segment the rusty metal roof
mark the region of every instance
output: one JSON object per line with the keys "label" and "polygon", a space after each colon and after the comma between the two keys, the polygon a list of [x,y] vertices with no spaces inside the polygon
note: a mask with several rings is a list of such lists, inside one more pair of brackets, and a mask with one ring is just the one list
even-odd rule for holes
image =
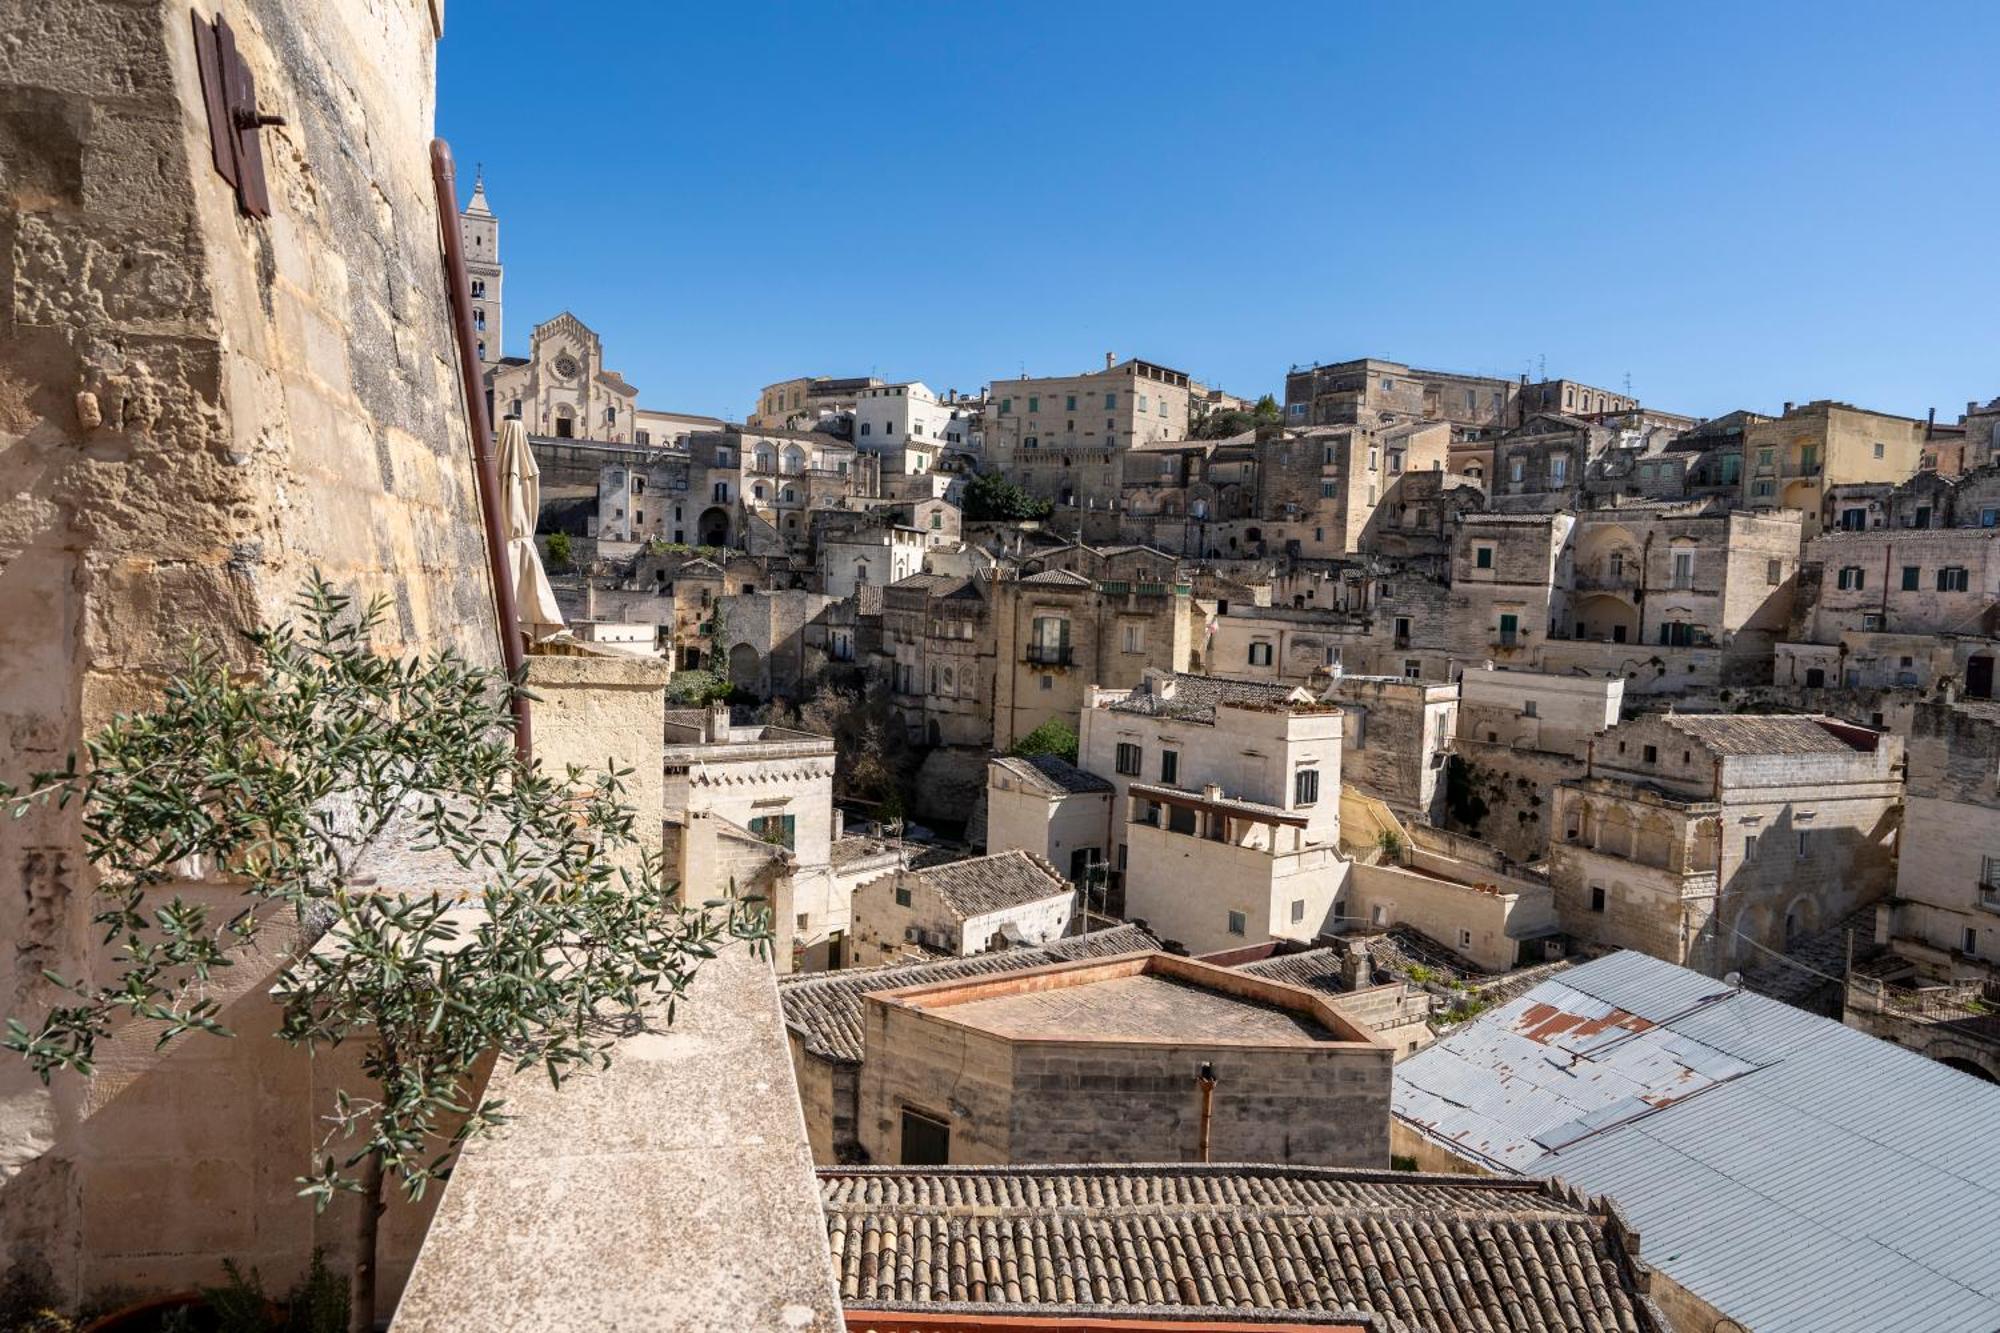
{"label": "rusty metal roof", "polygon": [[2000,1251],[1984,1238],[1983,1221],[2000,1214],[2000,1088],[1826,1019],[1640,954],[1627,951],[1571,969],[1482,1017],[1396,1068],[1393,1108],[1400,1122],[1452,1151],[1502,1172],[1560,1178],[1615,1199],[1646,1239],[1648,1258],[1676,1282],[1757,1333],[1872,1333],[1885,1327],[1984,1333],[2000,1328]]}

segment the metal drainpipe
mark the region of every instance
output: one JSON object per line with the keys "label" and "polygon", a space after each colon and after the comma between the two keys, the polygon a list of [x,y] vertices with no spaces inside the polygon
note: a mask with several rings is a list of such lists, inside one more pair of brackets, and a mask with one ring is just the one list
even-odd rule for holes
{"label": "metal drainpipe", "polygon": [[469,433],[473,444],[490,578],[493,586],[504,668],[516,688],[510,701],[515,723],[515,749],[524,765],[532,758],[532,732],[529,702],[519,688],[523,684],[524,658],[500,499],[500,483],[476,350],[467,274],[458,227],[454,163],[448,143],[440,138],[431,143],[431,161],[443,250],[443,261],[454,325]]}
{"label": "metal drainpipe", "polygon": [[1210,1148],[1212,1123],[1213,1095],[1217,1081],[1212,1063],[1203,1063],[1199,1068],[1197,1078],[1201,1091],[1200,1160],[1205,1164],[1211,1160]]}

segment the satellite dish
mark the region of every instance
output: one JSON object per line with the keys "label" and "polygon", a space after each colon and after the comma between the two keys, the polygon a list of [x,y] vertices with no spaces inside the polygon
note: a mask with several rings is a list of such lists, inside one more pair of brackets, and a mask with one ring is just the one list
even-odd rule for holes
{"label": "satellite dish", "polygon": [[1723,979],[1725,983],[1733,988],[1741,988],[1742,984],[1742,975],[1740,971],[1731,971],[1725,975]]}

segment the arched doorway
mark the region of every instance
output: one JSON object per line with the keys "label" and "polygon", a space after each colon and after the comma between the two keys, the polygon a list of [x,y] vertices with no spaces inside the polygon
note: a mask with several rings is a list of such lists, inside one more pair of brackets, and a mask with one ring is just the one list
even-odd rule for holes
{"label": "arched doorway", "polygon": [[728,511],[720,507],[711,507],[703,511],[698,521],[700,544],[713,547],[727,547],[730,543],[731,521]]}
{"label": "arched doorway", "polygon": [[728,652],[728,676],[732,685],[753,692],[760,692],[761,660],[755,648],[747,643],[737,643]]}

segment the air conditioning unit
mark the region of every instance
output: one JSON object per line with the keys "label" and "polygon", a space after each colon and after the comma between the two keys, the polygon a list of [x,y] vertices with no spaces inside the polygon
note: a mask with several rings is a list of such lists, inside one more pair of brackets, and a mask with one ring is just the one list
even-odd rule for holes
{"label": "air conditioning unit", "polygon": [[1566,947],[1564,941],[1560,938],[1550,938],[1543,941],[1543,952],[1545,961],[1561,961],[1566,955]]}
{"label": "air conditioning unit", "polygon": [[914,925],[905,929],[904,936],[905,942],[911,944],[922,944],[922,930]]}

